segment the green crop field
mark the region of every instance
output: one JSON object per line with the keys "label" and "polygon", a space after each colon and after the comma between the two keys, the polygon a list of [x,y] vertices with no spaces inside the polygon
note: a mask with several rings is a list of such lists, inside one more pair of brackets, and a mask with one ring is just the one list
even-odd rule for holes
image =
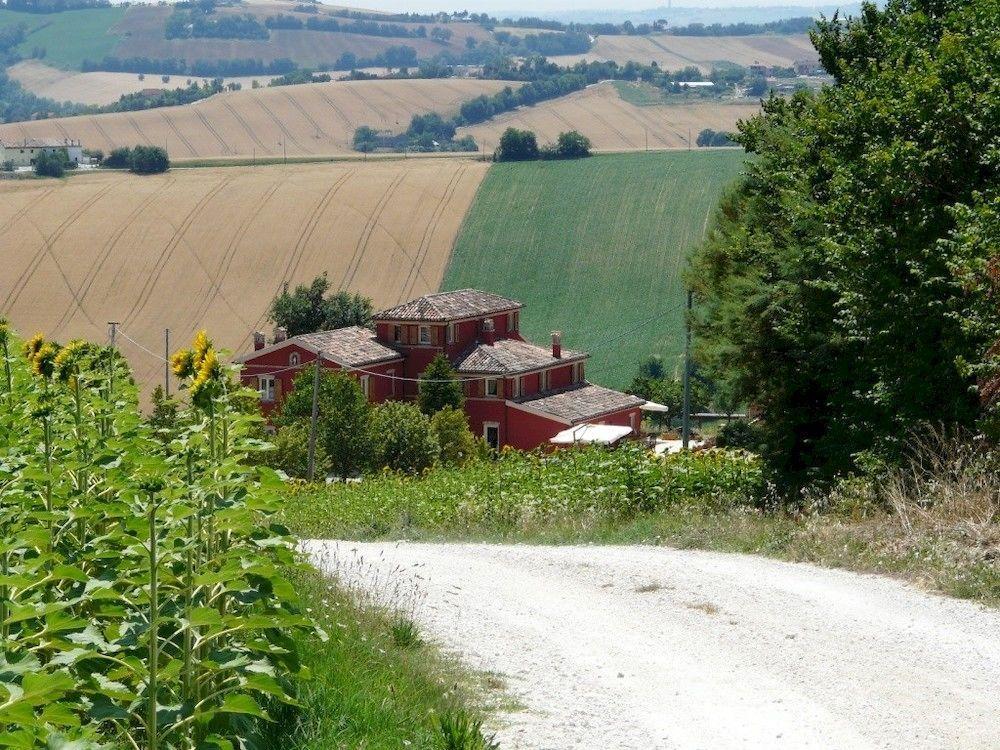
{"label": "green crop field", "polygon": [[21,23],[26,25],[28,32],[27,39],[16,50],[24,57],[31,57],[33,50],[44,49],[43,62],[64,69],[79,70],[84,59],[99,60],[111,53],[120,39],[110,29],[126,15],[127,7],[117,7],[95,8],[46,14],[39,14],[0,10],[0,28]]}
{"label": "green crop field", "polygon": [[522,331],[528,339],[545,344],[552,329],[564,331],[564,346],[592,352],[587,379],[611,386],[627,386],[639,363],[652,353],[663,355],[670,366],[678,365],[683,347],[683,273],[689,251],[700,241],[722,191],[740,172],[745,154],[735,150],[600,155],[580,161],[497,164],[490,169],[465,220],[443,283],[443,289],[475,287],[514,297],[527,305],[522,317]]}

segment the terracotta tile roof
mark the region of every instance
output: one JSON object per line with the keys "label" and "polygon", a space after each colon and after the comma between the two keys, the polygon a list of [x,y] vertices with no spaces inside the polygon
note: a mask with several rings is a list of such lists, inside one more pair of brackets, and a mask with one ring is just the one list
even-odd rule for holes
{"label": "terracotta tile roof", "polygon": [[641,406],[645,401],[641,398],[592,384],[584,384],[552,393],[536,395],[515,401],[532,410],[547,413],[572,424],[598,418],[611,413]]}
{"label": "terracotta tile roof", "polygon": [[414,321],[445,321],[490,315],[521,308],[520,302],[491,293],[472,289],[467,289],[427,295],[375,314],[375,319]]}
{"label": "terracotta tile roof", "polygon": [[476,344],[459,356],[455,366],[459,373],[482,373],[511,374],[544,368],[586,358],[586,353],[563,349],[561,358],[552,357],[551,348],[538,346],[534,344],[514,339],[500,339],[492,345]]}
{"label": "terracotta tile roof", "polygon": [[402,358],[399,352],[377,341],[375,332],[367,328],[354,326],[345,328],[299,335],[271,345],[261,350],[248,353],[233,361],[245,362],[261,355],[275,351],[292,343],[314,353],[321,351],[332,360],[346,367],[359,367]]}

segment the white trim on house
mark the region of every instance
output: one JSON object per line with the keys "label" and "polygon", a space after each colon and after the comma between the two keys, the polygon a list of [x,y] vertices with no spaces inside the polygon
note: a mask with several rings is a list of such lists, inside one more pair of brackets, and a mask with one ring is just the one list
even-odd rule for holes
{"label": "white trim on house", "polygon": [[259,399],[262,403],[274,403],[276,400],[276,376],[267,374],[256,375],[258,387]]}
{"label": "white trim on house", "polygon": [[[502,437],[500,429],[500,423],[495,421],[483,421],[483,439],[489,444],[496,449],[499,449],[502,443]],[[491,428],[496,429],[497,438],[495,447],[489,442],[488,433]]]}

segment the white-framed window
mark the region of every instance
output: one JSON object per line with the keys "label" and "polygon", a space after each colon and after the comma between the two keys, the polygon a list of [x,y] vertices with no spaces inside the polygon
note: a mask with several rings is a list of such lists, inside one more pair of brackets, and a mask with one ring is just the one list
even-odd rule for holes
{"label": "white-framed window", "polygon": [[447,326],[446,340],[448,344],[453,344],[455,341],[455,323],[449,323]]}
{"label": "white-framed window", "polygon": [[572,375],[574,383],[578,383],[583,381],[584,375],[584,368],[583,363],[573,363]]}
{"label": "white-framed window", "polygon": [[507,316],[507,332],[515,332],[517,329],[517,312],[510,312]]}
{"label": "white-framed window", "polygon": [[402,329],[400,325],[393,325],[393,341],[399,343],[402,339]]}
{"label": "white-framed window", "polygon": [[297,352],[292,352],[289,356],[289,366],[296,366],[300,364],[300,354]]}
{"label": "white-framed window", "polygon": [[430,330],[429,326],[419,326],[419,344],[431,344],[431,337]]}
{"label": "white-framed window", "polygon": [[488,378],[485,382],[485,395],[489,397],[496,397],[498,394],[498,383],[497,379],[493,378]]}
{"label": "white-framed window", "polygon": [[258,377],[258,389],[260,396],[260,400],[265,403],[270,403],[274,402],[275,398],[276,389],[274,376],[262,375]]}
{"label": "white-framed window", "polygon": [[365,374],[360,377],[360,383],[362,391],[366,398],[368,398],[370,393],[370,375]]}
{"label": "white-framed window", "polygon": [[484,422],[483,429],[483,438],[489,446],[496,450],[500,449],[500,427],[498,422]]}
{"label": "white-framed window", "polygon": [[549,390],[550,386],[550,370],[545,370],[540,373],[540,388],[543,392]]}

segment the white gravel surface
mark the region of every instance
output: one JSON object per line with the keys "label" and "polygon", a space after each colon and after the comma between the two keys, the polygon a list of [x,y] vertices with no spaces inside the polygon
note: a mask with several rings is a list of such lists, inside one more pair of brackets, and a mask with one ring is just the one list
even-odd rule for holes
{"label": "white gravel surface", "polygon": [[304,545],[317,565],[351,583],[398,601],[414,594],[420,599],[414,615],[426,632],[474,668],[504,674],[509,692],[525,710],[497,717],[501,748],[614,750],[662,748],[718,750],[758,748],[1000,750],[1000,613],[971,603],[927,594],[894,580],[753,557],[651,547],[557,547],[397,543],[308,542]]}

